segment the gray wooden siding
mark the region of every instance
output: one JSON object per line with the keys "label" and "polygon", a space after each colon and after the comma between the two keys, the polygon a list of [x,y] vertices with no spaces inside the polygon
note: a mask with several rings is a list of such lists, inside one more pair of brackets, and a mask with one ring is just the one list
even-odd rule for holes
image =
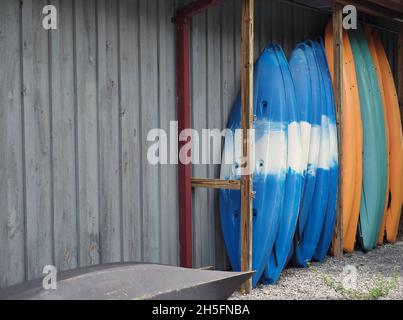
{"label": "gray wooden siding", "polygon": [[[60,271],[82,266],[118,261],[144,261],[178,265],[177,173],[175,165],[153,166],[147,162],[147,132],[154,127],[169,129],[169,122],[176,119],[174,25],[170,22],[176,6],[187,2],[180,0],[0,0],[0,288],[42,276],[43,265],[54,264]],[[192,123],[194,128],[223,128],[240,87],[240,0],[226,0],[224,4],[194,18],[192,24],[191,54],[192,62]],[[256,47],[257,53],[268,43],[274,41],[282,44],[288,54],[296,43],[310,37],[320,35],[328,19],[327,15],[273,1],[257,0]],[[228,268],[219,222],[217,191],[198,189],[193,191],[194,266],[213,265],[220,269]],[[58,31],[45,31],[42,27],[42,7],[50,2],[59,9]],[[194,165],[194,175],[201,177],[219,177],[219,166]],[[396,36],[383,35],[392,64],[395,68]]]}
{"label": "gray wooden siding", "polygon": [[[175,7],[174,1],[86,0],[21,0],[1,0],[0,5],[0,276],[0,288],[41,276],[43,267],[48,264],[55,264],[60,271],[93,264],[121,261],[144,261],[178,265],[177,179],[175,166],[150,166],[147,161],[147,132],[154,127],[169,128],[169,120],[175,120],[174,26],[171,22]],[[42,8],[49,3],[58,7],[58,31],[45,31],[42,26]]]}

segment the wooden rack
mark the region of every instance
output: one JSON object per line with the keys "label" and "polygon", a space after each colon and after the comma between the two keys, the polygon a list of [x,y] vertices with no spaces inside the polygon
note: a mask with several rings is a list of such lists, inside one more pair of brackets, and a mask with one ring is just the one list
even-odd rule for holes
{"label": "wooden rack", "polygon": [[[192,267],[192,235],[191,188],[229,189],[241,191],[241,267],[243,271],[252,271],[252,237],[253,175],[244,173],[240,181],[197,178],[192,178],[191,169],[191,164],[182,164],[178,165],[179,193],[179,222],[180,258],[181,266]],[[225,0],[201,0],[191,3],[179,9],[176,16],[173,20],[176,25],[176,52],[177,70],[178,124],[179,130],[190,128],[190,59],[189,54],[190,18],[210,8],[223,2]],[[247,130],[252,128],[253,112],[254,17],[254,0],[242,0],[242,10],[241,29],[242,39],[241,48],[242,54],[241,67],[241,95],[242,105],[243,155],[249,162],[251,151],[251,146],[247,138]],[[339,160],[339,191],[342,187],[343,158],[342,87],[342,63],[343,45],[342,10],[346,0],[335,0],[333,4],[334,60],[334,82],[333,86],[337,121]],[[343,228],[342,193],[339,192],[337,203],[337,215],[334,239],[334,255],[339,258],[343,256]],[[399,35],[399,49],[398,53],[399,65],[398,90],[401,109],[403,104],[403,28],[401,24]],[[374,1],[360,2],[354,1],[360,9],[372,14],[385,15],[385,10],[378,10]],[[251,280],[242,287],[243,291],[247,293],[251,291],[252,287]],[[185,142],[180,142],[178,148],[180,149]]]}

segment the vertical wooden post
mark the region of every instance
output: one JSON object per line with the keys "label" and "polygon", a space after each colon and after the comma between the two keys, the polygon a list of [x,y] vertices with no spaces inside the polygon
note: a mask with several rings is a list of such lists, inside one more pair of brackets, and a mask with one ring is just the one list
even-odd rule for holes
{"label": "vertical wooden post", "polygon": [[334,95],[337,121],[338,141],[338,145],[339,175],[339,179],[337,207],[337,215],[334,239],[334,256],[340,259],[343,255],[343,216],[342,197],[343,175],[343,142],[342,101],[342,95],[343,63],[342,65],[343,57],[343,29],[342,22],[343,16],[342,11],[342,7],[339,3],[334,3],[333,8],[333,21],[334,43]]}
{"label": "vertical wooden post", "polygon": [[[403,23],[400,23],[399,29],[398,40],[398,50],[397,54],[398,60],[398,66],[397,83],[398,95],[400,110],[401,120],[403,125]],[[402,212],[400,224],[400,230],[402,230],[403,232],[403,209],[402,207]]]}
{"label": "vertical wooden post", "polygon": [[[242,271],[251,271],[252,267],[252,208],[253,186],[253,178],[251,173],[246,171],[249,166],[251,158],[252,147],[248,132],[252,129],[253,113],[253,93],[254,41],[254,0],[242,0],[242,24],[241,28],[242,44],[241,92],[242,102],[242,117],[243,141],[243,156],[246,161],[243,170],[243,174],[241,180],[241,265]],[[250,279],[248,282],[243,285],[242,290],[245,293],[250,293],[252,289],[252,283]]]}

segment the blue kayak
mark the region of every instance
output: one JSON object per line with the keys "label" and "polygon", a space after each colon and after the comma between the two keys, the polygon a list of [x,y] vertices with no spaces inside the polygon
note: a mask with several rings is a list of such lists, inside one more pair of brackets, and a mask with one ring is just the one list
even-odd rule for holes
{"label": "blue kayak", "polygon": [[[310,203],[313,192],[310,190],[314,187],[316,168],[315,160],[317,162],[318,150],[313,151],[310,147],[312,126],[318,127],[318,118],[315,124],[313,118],[313,100],[316,101],[316,91],[313,92],[312,87],[311,72],[307,57],[305,50],[310,50],[306,44],[302,43],[297,46],[292,52],[289,64],[291,74],[293,79],[296,95],[297,107],[300,123],[302,146],[302,166],[303,176],[299,212],[294,240],[297,244],[305,225],[308,211],[303,209],[302,203],[306,203],[305,208],[308,207],[307,203]],[[287,261],[290,261],[294,254],[294,243],[290,245]]]}
{"label": "blue kayak", "polygon": [[324,223],[318,244],[314,255],[314,259],[322,263],[329,250],[333,236],[336,217],[336,212],[338,188],[338,151],[337,132],[334,99],[332,88],[332,83],[330,74],[324,49],[323,40],[313,42],[313,47],[316,53],[319,63],[324,83],[328,119],[329,123],[329,147],[330,151],[329,158],[329,196],[326,210]]}
{"label": "blue kayak", "polygon": [[330,152],[329,118],[325,91],[325,87],[322,75],[323,70],[321,69],[313,41],[307,41],[308,48],[310,49],[306,50],[308,63],[311,70],[316,71],[316,78],[312,85],[313,93],[315,90],[317,95],[316,106],[313,104],[312,108],[316,111],[316,117],[320,117],[320,128],[317,132],[312,129],[311,138],[311,146],[319,146],[319,154],[316,171],[315,183],[309,209],[303,208],[309,212],[306,218],[306,222],[298,243],[295,249],[295,263],[299,266],[306,267],[309,261],[313,258],[321,233],[325,217],[325,212],[327,207],[329,192],[329,158]]}
{"label": "blue kayak", "polygon": [[[320,83],[320,76],[316,64],[311,62],[314,61],[313,49],[310,46],[304,43],[297,46],[296,50],[301,49],[301,52],[305,57],[309,72],[309,79],[305,79],[311,84],[310,88],[307,82],[296,90],[297,100],[302,100],[301,95],[311,95],[311,104],[309,107],[311,111],[310,122],[311,124],[309,132],[309,146],[307,167],[304,178],[304,185],[298,220],[298,228],[296,231],[296,238],[298,243],[302,237],[309,214],[315,189],[316,176],[319,157],[319,153],[321,128],[321,113],[320,108],[321,100]],[[290,65],[291,71],[294,78],[298,71],[294,69],[295,65]]]}
{"label": "blue kayak", "polygon": [[[257,284],[263,273],[272,250],[279,230],[284,195],[287,170],[287,142],[288,114],[286,106],[288,91],[282,70],[278,46],[270,46],[264,49],[255,65],[254,76],[254,95],[253,106],[256,119],[254,123],[255,135],[254,139],[255,159],[253,186],[256,193],[253,203],[253,241],[252,267],[256,272],[252,279],[253,287]],[[220,217],[224,240],[231,265],[234,271],[240,271],[240,214],[241,202],[239,190],[220,190],[219,198],[220,202]],[[221,168],[221,179],[241,179],[241,160],[236,156],[241,152],[233,152],[235,144],[231,137],[235,135],[235,131],[241,128],[241,100],[239,95],[229,118]]]}
{"label": "blue kayak", "polygon": [[273,284],[277,282],[288,260],[288,256],[290,248],[293,242],[297,221],[303,181],[302,150],[301,132],[293,81],[289,68],[287,60],[281,48],[276,46],[284,83],[286,92],[286,98],[285,105],[287,113],[287,122],[288,126],[287,135],[287,143],[288,147],[287,156],[287,171],[284,197],[280,222],[280,228],[263,277],[263,282],[269,284]]}

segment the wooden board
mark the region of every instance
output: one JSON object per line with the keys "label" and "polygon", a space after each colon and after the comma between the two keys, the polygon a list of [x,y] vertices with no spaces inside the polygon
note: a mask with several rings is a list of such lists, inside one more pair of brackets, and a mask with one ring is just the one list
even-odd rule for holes
{"label": "wooden board", "polygon": [[0,56],[3,61],[0,65],[0,170],[0,288],[19,283],[25,279],[25,257],[24,198],[25,194],[24,189],[25,178],[23,146],[24,137],[23,116],[24,110],[21,103],[22,83],[21,75],[22,69],[20,51],[21,39],[18,33],[20,22],[19,2],[12,0],[1,1],[0,8]]}
{"label": "wooden board", "polygon": [[99,188],[98,171],[99,167],[98,152],[99,148],[98,137],[97,79],[96,12],[96,0],[76,0],[75,5],[75,67],[76,89],[76,128],[77,168],[78,176],[76,181],[77,185],[78,201],[77,212],[79,245],[78,261],[80,266],[99,264],[100,260],[99,217]]}
{"label": "wooden board", "polygon": [[[249,131],[252,127],[253,109],[253,86],[254,52],[254,0],[242,0],[242,19],[241,24],[242,44],[241,93],[242,107],[241,118],[243,133],[243,156],[246,161],[246,167],[250,164],[252,157],[252,142],[249,135]],[[252,267],[252,220],[253,216],[252,212],[253,206],[252,196],[253,192],[253,178],[251,173],[247,173],[247,171],[243,171],[243,175],[241,178],[241,271],[251,271]],[[252,289],[252,284],[250,280],[244,284],[243,289],[246,293],[250,293]]]}
{"label": "wooden board", "polygon": [[141,106],[140,86],[141,82],[139,42],[139,3],[126,0],[121,2],[119,9],[120,37],[127,41],[121,41],[120,48],[120,68],[121,104],[122,148],[121,152],[122,162],[122,192],[123,236],[125,240],[123,243],[123,261],[140,261],[143,259],[142,244],[142,194],[141,187],[142,181],[141,156],[142,150],[139,106]]}
{"label": "wooden board", "polygon": [[53,211],[54,206],[52,197],[53,193],[52,154],[52,143],[50,133],[52,114],[49,75],[51,71],[49,64],[50,59],[49,34],[42,28],[42,8],[49,2],[44,1],[22,0],[22,43],[23,81],[24,85],[23,92],[24,124],[25,134],[26,206],[26,256],[27,280],[42,276],[43,266],[55,263],[53,224],[54,220]]}
{"label": "wooden board", "polygon": [[59,11],[65,13],[58,16],[58,31],[41,31],[49,34],[50,48],[50,70],[49,79],[51,91],[51,119],[52,165],[53,188],[52,192],[53,204],[53,217],[54,237],[59,240],[54,242],[55,265],[60,272],[78,267],[77,236],[77,209],[76,180],[78,173],[76,169],[77,160],[76,149],[76,102],[74,40],[74,30],[73,7],[72,2],[56,0],[51,2]]}
{"label": "wooden board", "polygon": [[220,189],[226,189],[239,190],[241,185],[240,181],[238,180],[224,180],[208,178],[192,178],[192,187],[195,188],[199,188]]}
{"label": "wooden board", "polygon": [[[207,91],[208,95],[207,100],[208,105],[207,116],[207,123],[209,128],[214,129],[218,129],[222,128],[221,95],[220,85],[216,85],[222,83],[221,74],[216,72],[216,70],[221,70],[222,63],[221,52],[221,43],[220,38],[215,35],[217,30],[221,30],[221,15],[222,5],[211,8],[207,13],[207,59],[209,62],[207,68],[208,75],[211,80],[207,83]],[[225,270],[222,262],[225,255],[225,250],[223,245],[219,213],[218,192],[215,190],[208,190],[208,221],[210,228],[215,231],[209,233],[209,246],[215,249],[211,250],[207,264],[215,265],[222,270]],[[212,178],[219,178],[220,174],[220,165],[216,164],[212,164],[208,166],[208,172],[207,177]],[[210,161],[221,160],[221,147],[216,150],[212,150],[210,156]]]}
{"label": "wooden board", "polygon": [[99,112],[98,116],[99,152],[99,167],[100,227],[100,240],[101,262],[106,263],[120,261],[122,256],[122,242],[121,233],[122,225],[120,201],[120,149],[121,147],[119,138],[120,134],[120,108],[118,58],[119,47],[118,26],[116,23],[116,19],[118,12],[118,2],[111,0],[101,0],[97,2],[98,67],[98,108]]}
{"label": "wooden board", "polygon": [[[157,54],[158,50],[158,32],[156,27],[158,19],[155,13],[157,9],[157,0],[151,0],[149,1],[141,1],[139,9],[139,18],[140,28],[139,32],[140,40],[140,52],[141,58],[139,71],[141,75],[140,82],[140,88],[141,106],[140,117],[141,121],[140,125],[141,145],[144,151],[148,146],[146,142],[148,131],[158,127],[158,104],[160,100],[158,93],[158,62]],[[157,166],[153,166],[148,162],[145,151],[141,157],[142,184],[142,225],[143,231],[142,236],[144,261],[155,262],[159,261],[160,253],[160,210],[161,206],[160,199],[155,197],[156,188],[160,184],[159,175],[159,170]]]}
{"label": "wooden board", "polygon": [[[342,143],[343,139],[343,111],[342,107],[343,99],[343,67],[342,63],[343,59],[343,49],[342,8],[339,4],[334,4],[333,9],[333,22],[334,44],[334,51],[333,55],[334,57],[333,88],[335,103],[338,136],[339,164],[339,190],[342,190],[343,184],[343,147]],[[337,214],[333,247],[335,257],[341,258],[343,254],[343,209],[342,202],[343,204],[342,192],[339,192],[337,202],[338,200]]]}
{"label": "wooden board", "polygon": [[[170,130],[171,121],[176,120],[175,73],[175,41],[174,30],[175,26],[171,20],[174,15],[175,9],[175,5],[173,1],[158,1],[158,46],[159,50],[158,59],[158,72],[159,76],[158,85],[160,98],[158,110],[159,116],[159,127],[167,132]],[[160,167],[160,215],[160,263],[175,265],[179,264],[178,239],[178,209],[177,198],[178,200],[177,171],[175,165],[164,165]],[[169,157],[177,159],[177,153],[169,154]],[[171,140],[177,138],[171,136]],[[170,145],[174,142],[170,141]]]}

